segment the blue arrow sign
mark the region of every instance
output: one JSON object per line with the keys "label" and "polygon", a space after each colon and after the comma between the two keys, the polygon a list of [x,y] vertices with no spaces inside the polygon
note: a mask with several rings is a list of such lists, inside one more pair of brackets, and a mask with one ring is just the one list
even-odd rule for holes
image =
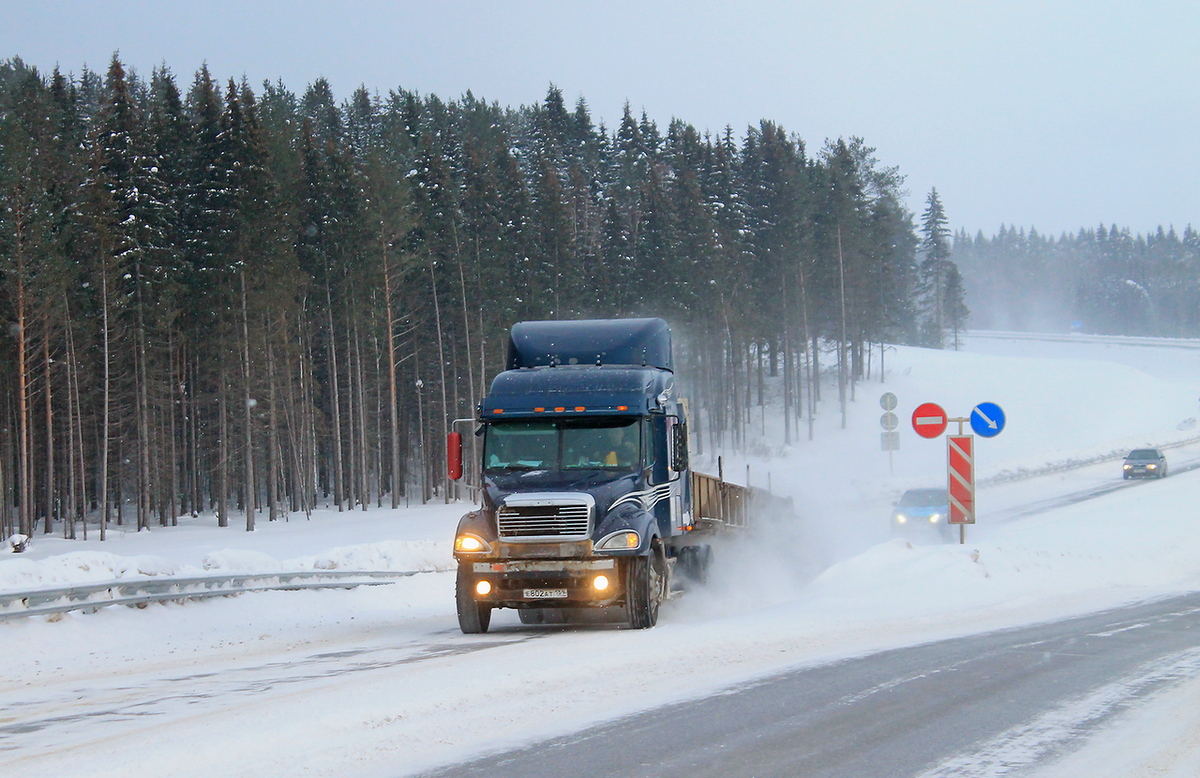
{"label": "blue arrow sign", "polygon": [[970,416],[970,423],[972,428],[977,435],[990,438],[999,434],[1005,428],[1006,418],[1004,411],[995,403],[983,402],[974,407]]}

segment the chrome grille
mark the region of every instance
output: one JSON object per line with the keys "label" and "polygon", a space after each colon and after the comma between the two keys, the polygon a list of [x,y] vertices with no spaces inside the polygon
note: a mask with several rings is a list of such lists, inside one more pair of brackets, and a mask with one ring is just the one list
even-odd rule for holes
{"label": "chrome grille", "polygon": [[559,541],[582,540],[590,537],[590,505],[582,501],[562,502],[548,502],[541,504],[506,504],[498,510],[498,526],[500,539],[519,540]]}

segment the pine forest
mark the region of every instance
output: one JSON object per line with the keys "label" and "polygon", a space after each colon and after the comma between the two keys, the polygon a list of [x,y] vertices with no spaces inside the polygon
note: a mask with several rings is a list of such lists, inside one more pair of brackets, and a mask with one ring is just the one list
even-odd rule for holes
{"label": "pine forest", "polygon": [[[678,118],[664,128],[627,107],[615,129],[594,122],[582,97],[571,107],[552,84],[541,102],[513,109],[466,95],[450,101],[401,89],[378,95],[361,88],[341,101],[321,79],[296,94],[281,83],[250,84],[216,77],[205,66],[182,84],[165,65],[143,78],[113,57],[106,73],[43,74],[14,58],[0,67],[0,532],[84,534],[119,525],[140,529],[211,511],[220,526],[280,519],[324,505],[352,510],[462,497],[445,478],[445,440],[452,420],[471,417],[492,376],[503,368],[508,328],[520,320],[661,316],[674,328],[679,379],[701,414],[692,445],[712,450],[753,448],[767,383],[784,413],[787,442],[806,445],[815,413],[854,401],[856,383],[882,371],[886,343],[949,345],[971,314],[954,256],[966,242],[981,266],[990,244],[952,235],[935,189],[920,220],[904,208],[903,177],[859,137],[825,141],[818,151],[767,119],[741,132],[702,133]],[[1195,271],[1188,311],[1160,304],[1155,327],[1195,330]],[[1181,244],[1194,264],[1196,239],[1190,230]]]}

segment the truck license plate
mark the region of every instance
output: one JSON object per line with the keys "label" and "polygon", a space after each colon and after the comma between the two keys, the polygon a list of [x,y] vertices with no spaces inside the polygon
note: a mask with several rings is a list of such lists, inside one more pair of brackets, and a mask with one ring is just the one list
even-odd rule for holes
{"label": "truck license plate", "polygon": [[523,594],[526,599],[565,599],[567,596],[567,589],[550,589],[541,588],[537,589],[524,589]]}

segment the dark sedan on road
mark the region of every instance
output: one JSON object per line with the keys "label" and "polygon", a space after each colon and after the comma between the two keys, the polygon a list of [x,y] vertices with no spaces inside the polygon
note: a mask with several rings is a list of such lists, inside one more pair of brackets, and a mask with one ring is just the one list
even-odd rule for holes
{"label": "dark sedan on road", "polygon": [[1165,457],[1160,449],[1155,448],[1133,449],[1127,456],[1123,464],[1123,478],[1128,479],[1137,477],[1144,478],[1163,478],[1167,476],[1168,468]]}

